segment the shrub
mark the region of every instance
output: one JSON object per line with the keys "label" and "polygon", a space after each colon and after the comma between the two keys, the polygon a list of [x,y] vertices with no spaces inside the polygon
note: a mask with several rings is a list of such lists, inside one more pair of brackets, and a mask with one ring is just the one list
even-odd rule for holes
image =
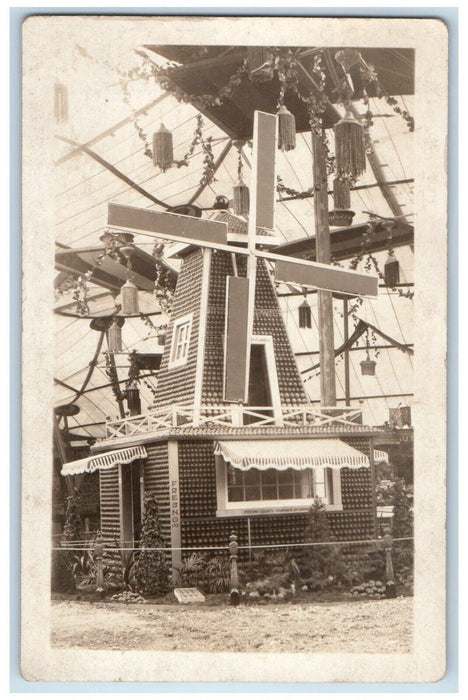
{"label": "shrub", "polygon": [[150,493],[145,495],[144,504],[144,512],[140,543],[142,550],[135,564],[135,580],[137,589],[141,594],[163,596],[170,588],[170,581],[165,551],[155,551],[155,549],[166,546],[161,530],[157,500],[154,494]]}
{"label": "shrub", "polygon": [[202,553],[194,552],[184,559],[181,567],[178,571],[178,585],[185,587],[194,587],[198,588],[205,593],[219,593],[228,592],[230,587],[230,565],[228,556],[218,555],[210,557]]}
{"label": "shrub", "polygon": [[[74,573],[74,566],[76,562],[84,553],[79,551],[62,551],[53,551],[52,562],[52,566],[51,585],[52,591],[65,593],[74,591],[76,587]],[[81,541],[83,537],[81,519],[79,514],[77,494],[76,490],[72,495],[67,498],[65,522],[63,533],[61,540],[61,545]]]}
{"label": "shrub", "polygon": [[[304,547],[302,552],[296,560],[299,581],[311,590],[322,589],[336,582],[342,566],[341,555],[341,547],[334,545],[328,546]],[[325,542],[334,542],[335,538],[330,528],[323,503],[319,498],[315,498],[309,511],[309,519],[304,534],[304,543]]]}
{"label": "shrub", "polygon": [[412,487],[407,486],[404,480],[400,478],[395,481],[393,499],[393,538],[410,537],[413,535],[413,496]]}

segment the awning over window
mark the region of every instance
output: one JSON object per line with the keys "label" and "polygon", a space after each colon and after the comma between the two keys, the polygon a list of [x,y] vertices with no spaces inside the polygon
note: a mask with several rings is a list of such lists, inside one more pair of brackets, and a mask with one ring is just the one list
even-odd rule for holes
{"label": "awning over window", "polygon": [[144,446],[135,446],[124,449],[116,450],[98,455],[89,457],[71,462],[65,463],[62,468],[61,475],[68,476],[84,473],[91,473],[99,469],[109,469],[118,464],[127,464],[138,458],[147,458],[147,452]]}
{"label": "awning over window", "polygon": [[388,463],[388,456],[387,452],[386,452],[374,449],[374,462],[379,463]]}
{"label": "awning over window", "polygon": [[309,468],[325,467],[336,469],[347,467],[355,469],[363,467],[369,467],[369,460],[366,455],[338,439],[323,439],[256,440],[220,441],[216,443],[214,453],[221,456],[234,467],[244,471],[254,468],[261,470],[273,469],[282,470],[290,468],[301,470]]}

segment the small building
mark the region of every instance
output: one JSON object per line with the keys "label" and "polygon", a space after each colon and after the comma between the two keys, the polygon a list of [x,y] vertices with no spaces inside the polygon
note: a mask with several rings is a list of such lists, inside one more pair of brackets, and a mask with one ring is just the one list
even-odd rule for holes
{"label": "small building", "polygon": [[[183,259],[174,296],[166,345],[159,372],[157,401],[147,413],[107,422],[107,438],[93,445],[91,457],[64,465],[63,475],[99,470],[101,529],[105,541],[130,546],[136,545],[140,530],[144,493],[155,492],[159,504],[163,533],[172,550],[172,567],[179,567],[184,548],[226,546],[231,530],[236,532],[240,545],[261,545],[302,543],[309,508],[315,495],[323,500],[334,536],[341,541],[373,538],[377,534],[374,486],[374,439],[379,430],[362,424],[359,408],[320,409],[309,403],[282,318],[274,284],[264,260],[259,260],[257,268],[248,398],[247,404],[223,403],[223,365],[227,275],[246,276],[246,256],[187,245],[177,252]],[[228,215],[229,230],[240,221]]]}

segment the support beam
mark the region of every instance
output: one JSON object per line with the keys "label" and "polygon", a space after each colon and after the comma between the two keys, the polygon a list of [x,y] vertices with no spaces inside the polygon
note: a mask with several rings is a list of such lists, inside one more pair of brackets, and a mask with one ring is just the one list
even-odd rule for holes
{"label": "support beam", "polygon": [[346,350],[344,352],[344,363],[345,395],[346,405],[350,407],[350,366],[349,349],[347,345],[349,338],[349,327],[348,304],[348,300],[345,298],[343,301],[343,326],[344,342],[346,346]]}
{"label": "support beam", "polygon": [[168,204],[157,198],[132,180],[110,163],[86,146],[66,137],[57,136],[56,138],[76,147],[89,156],[105,168],[140,194],[154,203],[166,209],[171,208]]}

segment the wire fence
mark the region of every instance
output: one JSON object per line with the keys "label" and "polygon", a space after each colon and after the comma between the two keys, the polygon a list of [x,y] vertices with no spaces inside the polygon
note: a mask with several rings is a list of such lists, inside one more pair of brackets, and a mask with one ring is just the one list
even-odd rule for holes
{"label": "wire fence", "polygon": [[[292,549],[306,547],[322,547],[373,544],[384,545],[384,539],[379,539],[314,542],[305,542],[247,545],[238,545],[238,550],[258,550],[283,549]],[[135,552],[142,551],[159,551],[163,552],[182,551],[229,551],[229,545],[204,546],[182,547],[128,547],[110,546],[104,541],[104,551],[131,551]],[[82,541],[71,541],[66,543],[59,547],[52,547],[52,551],[93,551],[95,547],[89,547],[90,540],[84,540]],[[414,537],[407,537],[393,538],[393,543],[405,541],[413,541]]]}

